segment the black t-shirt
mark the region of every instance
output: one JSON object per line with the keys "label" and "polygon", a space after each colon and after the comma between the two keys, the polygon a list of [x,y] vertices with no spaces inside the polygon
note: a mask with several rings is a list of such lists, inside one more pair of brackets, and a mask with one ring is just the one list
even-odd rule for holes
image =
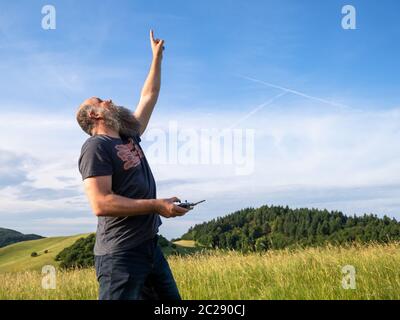
{"label": "black t-shirt", "polygon": [[[141,140],[139,136],[134,136],[122,139],[101,134],[89,137],[82,146],[81,153],[78,164],[81,175],[84,181],[87,177],[112,175],[112,192],[118,195],[135,199],[156,199],[156,186],[154,178],[149,165],[139,144]],[[98,217],[98,221],[95,246],[94,251],[94,255],[103,255],[126,250],[138,245],[144,241],[152,238],[158,233],[158,228],[162,223],[158,213],[126,217],[114,217],[104,216]]]}

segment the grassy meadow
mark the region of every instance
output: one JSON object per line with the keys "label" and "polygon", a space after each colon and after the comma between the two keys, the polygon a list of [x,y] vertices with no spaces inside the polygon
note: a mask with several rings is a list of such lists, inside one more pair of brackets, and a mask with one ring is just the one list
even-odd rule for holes
{"label": "grassy meadow", "polygon": [[[375,244],[360,246],[336,247],[332,246],[317,248],[275,251],[271,251],[261,254],[243,254],[231,251],[208,251],[186,256],[170,256],[168,259],[183,299],[326,299],[400,299],[400,242],[386,245]],[[57,288],[45,290],[41,288],[42,274],[35,270],[19,272],[3,272],[0,267],[0,299],[97,299],[97,285],[94,268],[69,271],[57,271]],[[346,265],[353,265],[356,271],[356,288],[345,290],[342,286],[342,268]]]}
{"label": "grassy meadow", "polygon": [[[52,237],[35,240],[19,242],[2,248],[0,248],[0,274],[7,272],[14,272],[32,270],[41,270],[42,266],[47,265],[52,265],[57,266],[57,262],[53,261],[58,253],[66,247],[70,246],[77,240],[88,235],[86,234],[79,235],[59,237]],[[36,252],[38,256],[34,258],[30,256],[32,252]],[[48,253],[45,253],[46,249]]]}

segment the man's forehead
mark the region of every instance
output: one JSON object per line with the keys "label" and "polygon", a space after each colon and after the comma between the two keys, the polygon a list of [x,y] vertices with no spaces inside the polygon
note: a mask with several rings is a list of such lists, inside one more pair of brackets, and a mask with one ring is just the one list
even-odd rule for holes
{"label": "man's forehead", "polygon": [[92,97],[87,99],[81,104],[84,105],[95,105],[101,102],[102,101],[98,98],[96,97]]}
{"label": "man's forehead", "polygon": [[102,100],[100,98],[96,97],[92,97],[86,100],[90,103],[96,104],[102,102]]}

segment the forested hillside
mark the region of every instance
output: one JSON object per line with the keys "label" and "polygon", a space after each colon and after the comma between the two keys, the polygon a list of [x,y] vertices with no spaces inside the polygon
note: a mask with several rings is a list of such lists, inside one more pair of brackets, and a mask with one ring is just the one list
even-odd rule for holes
{"label": "forested hillside", "polygon": [[384,243],[394,240],[400,240],[400,223],[394,219],[387,217],[379,218],[375,215],[353,216],[345,216],[342,212],[313,209],[291,209],[287,207],[275,206],[263,206],[257,209],[249,208],[191,227],[181,238],[185,240],[193,240],[208,247],[234,249],[244,251],[263,251],[271,248],[276,249],[295,246],[312,246],[326,243],[341,244],[349,242],[356,242],[363,243],[373,241]]}
{"label": "forested hillside", "polygon": [[43,238],[44,237],[38,235],[32,234],[28,234],[26,235],[11,229],[0,228],[0,248],[15,243],[23,241],[34,240]]}

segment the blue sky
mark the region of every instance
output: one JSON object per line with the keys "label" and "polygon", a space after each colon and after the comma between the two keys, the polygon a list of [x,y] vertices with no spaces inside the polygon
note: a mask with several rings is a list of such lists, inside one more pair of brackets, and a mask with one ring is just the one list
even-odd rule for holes
{"label": "blue sky", "polygon": [[[117,103],[134,108],[149,66],[151,56],[147,32],[153,27],[157,37],[165,38],[162,91],[150,128],[163,128],[168,121],[177,121],[180,129],[222,128],[236,122],[283,90],[267,84],[291,89],[303,95],[288,93],[241,122],[239,127],[255,129],[255,172],[247,176],[234,176],[230,168],[202,165],[182,166],[171,164],[151,166],[159,184],[159,196],[178,195],[185,199],[204,198],[208,200],[201,208],[178,220],[165,220],[160,232],[170,237],[180,236],[191,225],[244,207],[271,204],[315,207],[342,210],[348,214],[370,212],[400,218],[400,175],[399,152],[395,147],[400,135],[400,84],[398,59],[400,55],[398,14],[400,7],[398,0],[368,1],[305,0],[277,1],[233,1],[226,1],[16,1],[0,2],[0,85],[2,96],[0,104],[4,134],[0,137],[0,226],[47,235],[70,234],[94,230],[96,221],[87,205],[76,164],[82,143],[87,138],[75,123],[74,114],[79,103],[88,96],[110,97]],[[47,3],[56,7],[57,29],[45,31],[41,27],[41,9]],[[357,30],[341,29],[342,6],[352,4],[357,9]]]}

